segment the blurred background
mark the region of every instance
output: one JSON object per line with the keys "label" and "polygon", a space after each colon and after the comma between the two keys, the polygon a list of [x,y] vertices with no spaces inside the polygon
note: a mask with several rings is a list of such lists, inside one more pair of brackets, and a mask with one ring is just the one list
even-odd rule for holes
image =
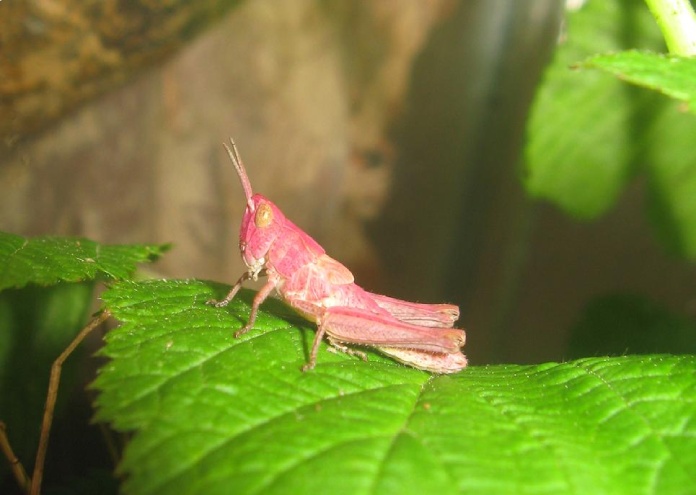
{"label": "blurred background", "polygon": [[52,234],[85,236],[105,243],[172,242],[174,247],[156,267],[157,275],[234,282],[243,270],[238,251],[238,228],[244,206],[243,193],[221,143],[234,136],[255,189],[275,201],[287,215],[355,273],[357,281],[366,288],[409,300],[459,303],[468,337],[466,352],[473,364],[502,362],[533,363],[568,358],[569,331],[586,317],[583,312],[595,297],[618,293],[640,295],[674,311],[693,313],[694,267],[667,254],[654,238],[642,212],[643,189],[639,180],[626,189],[610,212],[592,224],[575,221],[552,206],[528,199],[521,184],[525,125],[536,88],[562,31],[563,3],[555,0],[428,0],[371,1],[267,0],[182,2],[38,0],[0,3],[0,229],[24,235]]}

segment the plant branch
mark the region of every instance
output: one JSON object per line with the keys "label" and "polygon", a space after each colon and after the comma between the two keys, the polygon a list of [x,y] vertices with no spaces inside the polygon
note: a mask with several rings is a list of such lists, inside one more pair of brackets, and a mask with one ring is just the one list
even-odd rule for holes
{"label": "plant branch", "polygon": [[28,493],[31,485],[31,481],[19,459],[15,455],[6,433],[6,425],[0,420],[0,447],[8,460],[15,478],[21,489],[24,493]]}
{"label": "plant branch", "polygon": [[86,326],[81,331],[69,345],[54,362],[51,368],[49,383],[40,437],[31,484],[30,495],[39,495],[43,473],[43,467],[45,460],[53,417],[58,391],[62,366],[64,362],[87,335],[109,318],[111,315],[108,310],[104,310],[98,317],[94,319]]}
{"label": "plant branch", "polygon": [[663,34],[669,50],[671,54],[685,56],[696,56],[696,15],[689,0],[645,0],[649,8],[656,20]]}

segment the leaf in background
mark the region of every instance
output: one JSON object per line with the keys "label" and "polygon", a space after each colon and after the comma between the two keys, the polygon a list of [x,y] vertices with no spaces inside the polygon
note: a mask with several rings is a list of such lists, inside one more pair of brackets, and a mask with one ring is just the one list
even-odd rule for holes
{"label": "leaf in background", "polygon": [[696,117],[691,113],[681,111],[678,103],[672,101],[654,121],[650,133],[653,145],[650,151],[650,161],[648,169],[649,216],[661,240],[676,254],[692,260],[696,258]]}
{"label": "leaf in background", "polygon": [[588,219],[596,217],[612,206],[632,172],[633,146],[641,138],[639,129],[632,129],[631,118],[643,111],[636,107],[644,104],[635,94],[627,91],[622,83],[599,72],[571,70],[571,66],[599,52],[614,51],[631,46],[656,47],[661,46],[660,33],[642,1],[622,2],[610,0],[588,2],[576,12],[568,12],[566,17],[567,29],[537,93],[528,125],[529,137],[526,150],[527,172],[525,183],[528,192],[536,197],[550,200],[575,217]]}
{"label": "leaf in background", "polygon": [[[32,457],[36,448],[51,364],[74,337],[87,319],[93,298],[94,281],[96,277],[127,278],[134,272],[137,263],[153,260],[166,250],[166,246],[117,246],[101,245],[90,240],[54,237],[27,238],[0,232],[0,418],[8,424],[8,434],[19,457],[25,462]],[[67,373],[61,390],[67,391],[75,371],[70,364],[63,370]],[[2,463],[1,474],[8,471],[6,463]],[[65,402],[67,394],[59,394],[60,401]]]}
{"label": "leaf in background", "polygon": [[122,490],[129,494],[238,493],[415,493],[538,493],[692,494],[696,481],[696,356],[651,356],[591,359],[534,366],[471,367],[456,375],[434,376],[371,354],[369,363],[321,348],[316,369],[301,373],[314,332],[279,304],[264,305],[277,315],[261,312],[255,328],[237,340],[231,334],[248,318],[249,293],[224,308],[207,307],[205,300],[223,295],[225,288],[197,281],[119,282],[103,295],[106,306],[123,325],[108,335],[104,354],[112,359],[102,370],[94,386],[99,390],[97,419],[135,433],[120,467],[127,477]]}
{"label": "leaf in background", "polygon": [[604,54],[591,57],[579,65],[584,68],[595,68],[603,70],[618,77],[619,79],[654,90],[689,104],[689,108],[692,112],[696,112],[696,59],[692,58],[664,55],[655,53],[632,51],[618,53]]}
{"label": "leaf in background", "polygon": [[[696,120],[693,115],[696,110],[696,60],[636,51],[599,55],[595,54],[631,48],[661,50],[661,35],[642,2],[613,2],[589,2],[576,13],[568,15],[567,40],[559,47],[535,102],[529,125],[526,186],[531,195],[553,201],[573,216],[588,219],[597,217],[612,206],[625,184],[636,171],[646,171],[649,181],[650,217],[662,241],[674,252],[686,258],[696,259]],[[645,89],[626,85],[625,80],[653,89],[689,104],[692,113],[665,98]],[[618,77],[612,78],[599,71],[570,71],[569,66],[601,69]]]}
{"label": "leaf in background", "polygon": [[696,259],[696,140],[696,119],[693,115],[696,111],[696,59],[661,55],[652,53],[630,51],[621,53],[595,56],[582,63],[582,67],[602,69],[624,80],[653,89],[687,104],[682,106],[677,102],[664,102],[663,109],[655,114],[646,136],[647,153],[645,166],[649,179],[650,217],[662,241],[674,252],[686,258]]}
{"label": "leaf in background", "polygon": [[663,307],[643,296],[624,294],[616,294],[594,298],[586,307],[579,322],[572,330],[568,354],[572,358],[602,355],[645,354],[657,353],[696,354],[696,320],[672,313]]}
{"label": "leaf in background", "polygon": [[54,237],[50,236],[31,238],[0,232],[0,290],[8,288],[20,288],[29,283],[40,285],[51,285],[61,281],[71,282],[89,280],[102,276],[114,279],[127,279],[134,272],[137,264],[154,260],[169,248],[165,245],[103,245],[90,240],[78,238]]}

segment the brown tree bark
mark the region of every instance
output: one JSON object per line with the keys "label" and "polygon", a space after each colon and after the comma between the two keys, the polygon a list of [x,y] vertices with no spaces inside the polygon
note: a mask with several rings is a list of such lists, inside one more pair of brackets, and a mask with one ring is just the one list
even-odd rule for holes
{"label": "brown tree bark", "polygon": [[146,0],[60,1],[0,1],[0,136],[12,139],[44,128],[83,102],[122,84],[141,69],[159,63],[179,48],[195,34],[201,32],[237,1],[231,0],[204,0],[193,2],[178,0],[155,2]]}

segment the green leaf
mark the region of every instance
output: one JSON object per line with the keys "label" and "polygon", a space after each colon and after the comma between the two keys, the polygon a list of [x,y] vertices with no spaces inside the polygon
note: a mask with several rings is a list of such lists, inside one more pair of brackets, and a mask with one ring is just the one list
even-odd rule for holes
{"label": "green leaf", "polygon": [[[693,114],[696,110],[696,59],[692,59],[641,52],[630,51],[622,53],[592,57],[581,65],[588,68],[599,68],[611,73],[622,79],[660,92],[687,104],[683,105],[678,102],[663,103],[659,111],[654,112],[646,129],[643,145],[643,167],[648,174],[650,217],[661,240],[674,252],[686,258],[696,259],[696,147],[693,142],[696,131],[696,119]],[[692,113],[686,112],[687,107]]]}
{"label": "green leaf", "polygon": [[597,53],[637,47],[659,49],[662,45],[660,33],[643,3],[638,1],[623,2],[609,0],[588,2],[581,8],[566,15],[567,30],[547,70],[534,102],[528,128],[529,137],[526,151],[527,171],[525,186],[533,196],[550,200],[575,217],[586,219],[595,218],[612,206],[633,172],[634,160],[644,139],[644,130],[639,123],[647,121],[654,102],[644,94],[629,91],[617,80],[599,72],[570,70],[579,62]]}
{"label": "green leaf", "polygon": [[688,104],[692,112],[696,112],[696,59],[692,58],[673,56],[667,56],[655,53],[635,51],[627,51],[621,53],[605,54],[592,57],[579,65],[584,68],[595,68],[603,70],[624,80],[646,88],[652,89]]}
{"label": "green leaf", "polygon": [[[680,57],[669,57],[637,50],[600,56],[595,54],[627,48],[660,49],[660,34],[641,2],[611,0],[604,2],[589,2],[575,14],[569,14],[567,40],[559,48],[537,96],[529,126],[526,187],[531,195],[550,200],[577,218],[592,219],[607,211],[614,203],[628,181],[639,171],[648,176],[649,215],[661,240],[675,253],[685,258],[696,259],[696,120],[694,116],[696,96],[696,60]],[[623,80],[657,90],[678,100],[671,101],[643,88],[625,85]],[[599,68],[618,77],[610,77],[600,71],[570,71],[570,67]]]}
{"label": "green leaf", "polygon": [[693,114],[682,111],[677,103],[671,103],[655,118],[650,131],[651,142],[655,145],[651,147],[649,165],[646,171],[648,175],[649,215],[659,237],[674,253],[691,260],[696,259],[696,143],[694,139],[696,135],[696,119]]}
{"label": "green leaf", "polygon": [[169,248],[165,245],[102,245],[88,239],[45,236],[45,237],[28,238],[8,233],[0,232],[0,290],[8,288],[20,288],[30,283],[41,285],[51,285],[61,281],[75,282],[94,279],[99,276],[103,276],[114,279],[126,279],[134,272],[137,264],[153,260]]}
{"label": "green leaf", "polygon": [[239,493],[445,493],[528,493],[692,494],[696,473],[696,356],[630,356],[528,366],[471,367],[456,375],[438,376],[412,369],[371,353],[369,363],[321,348],[316,369],[301,373],[314,332],[277,302],[264,306],[255,328],[236,340],[232,335],[247,319],[251,294],[245,293],[225,308],[208,307],[204,301],[225,294],[225,287],[197,281],[119,282],[103,295],[105,304],[122,325],[110,333],[103,353],[112,360],[103,367],[94,387],[100,390],[97,419],[135,433],[119,469],[127,476],[122,490],[128,494]]}

